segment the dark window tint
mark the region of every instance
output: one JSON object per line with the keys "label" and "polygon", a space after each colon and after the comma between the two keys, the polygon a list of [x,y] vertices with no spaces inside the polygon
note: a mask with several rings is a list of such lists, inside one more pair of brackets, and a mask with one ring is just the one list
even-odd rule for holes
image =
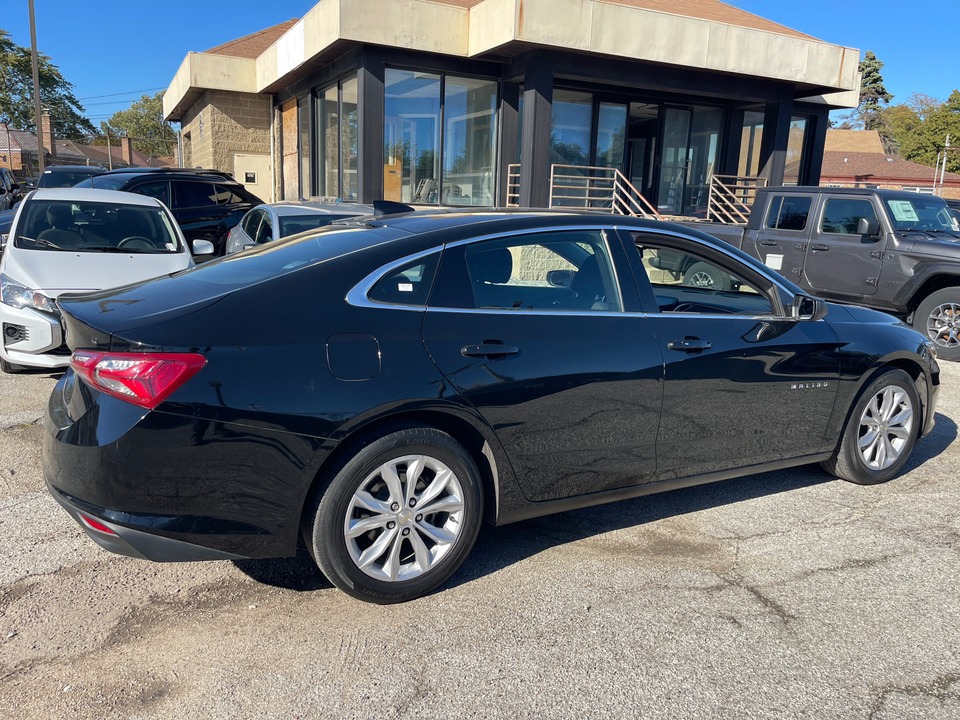
{"label": "dark window tint", "polygon": [[857,226],[860,218],[876,218],[876,214],[872,203],[867,200],[841,198],[827,199],[821,229],[823,233],[846,234],[857,234]]}
{"label": "dark window tint", "polygon": [[176,183],[177,189],[177,206],[188,208],[214,206],[218,204],[218,197],[217,186],[208,183],[194,182],[181,182]]}
{"label": "dark window tint", "polygon": [[247,235],[251,239],[255,238],[258,225],[263,215],[263,210],[253,210],[245,216],[242,222],[242,229]]}
{"label": "dark window tint", "polygon": [[784,230],[803,230],[805,227],[811,203],[811,198],[806,197],[780,196],[773,198],[767,220],[767,227]]}
{"label": "dark window tint", "polygon": [[228,186],[217,185],[215,189],[215,197],[218,205],[223,205],[236,204],[245,202],[244,198]]}
{"label": "dark window tint", "polygon": [[108,175],[102,177],[96,176],[83,181],[77,184],[76,187],[90,187],[99,189],[114,190],[120,190],[129,179],[120,175]]}
{"label": "dark window tint", "polygon": [[254,238],[255,242],[259,244],[269,242],[273,239],[272,226],[272,218],[270,214],[264,211],[263,215],[263,219]]}
{"label": "dark window tint", "polygon": [[132,189],[131,191],[154,198],[169,206],[170,195],[168,182],[153,182],[140,185]]}
{"label": "dark window tint", "polygon": [[374,284],[368,294],[368,298],[375,302],[395,304],[425,306],[436,267],[439,253],[409,263],[388,273]]}

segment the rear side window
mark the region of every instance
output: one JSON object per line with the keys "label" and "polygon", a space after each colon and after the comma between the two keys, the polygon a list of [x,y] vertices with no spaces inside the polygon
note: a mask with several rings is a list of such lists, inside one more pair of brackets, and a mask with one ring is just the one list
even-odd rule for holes
{"label": "rear side window", "polygon": [[868,200],[841,198],[827,199],[823,217],[821,231],[824,233],[857,235],[857,226],[860,218],[869,218],[873,219],[877,217],[872,203]]}
{"label": "rear side window", "polygon": [[425,258],[421,258],[387,273],[374,284],[368,293],[367,298],[374,302],[391,304],[425,306],[436,269],[439,253],[435,253]]}
{"label": "rear side window", "polygon": [[217,186],[211,184],[199,182],[180,182],[176,183],[177,189],[177,206],[186,208],[205,207],[210,207],[218,204],[218,195]]}
{"label": "rear side window", "polygon": [[786,196],[773,197],[766,225],[770,229],[793,230],[804,230],[811,205],[811,197]]}
{"label": "rear side window", "polygon": [[152,197],[160,201],[169,207],[170,201],[169,184],[164,181],[162,182],[152,182],[143,184],[136,187],[131,191],[147,196]]}

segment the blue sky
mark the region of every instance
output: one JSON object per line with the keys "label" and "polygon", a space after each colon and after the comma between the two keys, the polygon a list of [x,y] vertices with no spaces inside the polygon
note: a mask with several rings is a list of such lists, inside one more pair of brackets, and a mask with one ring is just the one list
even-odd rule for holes
{"label": "blue sky", "polygon": [[[35,0],[38,45],[61,69],[95,125],[140,97],[166,88],[187,52],[204,50],[303,14],[316,3],[312,0],[230,0],[226,2],[155,3],[102,1],[82,7],[66,0]],[[831,43],[873,51],[885,65],[882,72],[888,91],[894,94],[894,103],[905,102],[912,93],[924,93],[944,101],[953,89],[960,88],[960,53],[956,50],[955,33],[960,24],[960,0],[924,0],[912,3],[889,0],[731,0],[730,4]],[[5,0],[0,15],[0,26],[11,33],[16,44],[30,46],[28,0]]]}

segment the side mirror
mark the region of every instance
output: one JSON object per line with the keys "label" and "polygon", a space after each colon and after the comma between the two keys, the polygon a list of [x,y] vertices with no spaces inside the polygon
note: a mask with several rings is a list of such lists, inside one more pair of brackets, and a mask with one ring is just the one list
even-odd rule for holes
{"label": "side mirror", "polygon": [[827,314],[828,310],[826,302],[822,299],[803,294],[798,294],[794,298],[790,308],[791,317],[795,320],[800,321],[816,321],[824,318]]}
{"label": "side mirror", "polygon": [[210,241],[197,239],[192,241],[192,251],[193,255],[212,255],[215,251],[214,245]]}
{"label": "side mirror", "polygon": [[860,218],[857,227],[857,235],[873,237],[879,235],[880,226],[879,225],[879,220],[875,218]]}
{"label": "side mirror", "polygon": [[574,274],[571,270],[553,270],[547,272],[546,278],[548,283],[552,286],[562,288],[567,288],[571,287]]}

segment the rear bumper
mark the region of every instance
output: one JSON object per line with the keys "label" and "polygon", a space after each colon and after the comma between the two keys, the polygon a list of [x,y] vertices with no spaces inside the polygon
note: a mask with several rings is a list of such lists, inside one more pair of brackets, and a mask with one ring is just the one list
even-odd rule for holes
{"label": "rear bumper", "polygon": [[[107,520],[103,516],[107,511],[94,512],[86,508],[82,510],[63,493],[47,483],[48,491],[80,525],[91,539],[104,549],[117,554],[158,562],[170,562],[244,559],[244,556],[217,550],[141,531]],[[91,518],[99,524],[108,528],[112,533],[99,530],[86,522],[84,518]]]}

